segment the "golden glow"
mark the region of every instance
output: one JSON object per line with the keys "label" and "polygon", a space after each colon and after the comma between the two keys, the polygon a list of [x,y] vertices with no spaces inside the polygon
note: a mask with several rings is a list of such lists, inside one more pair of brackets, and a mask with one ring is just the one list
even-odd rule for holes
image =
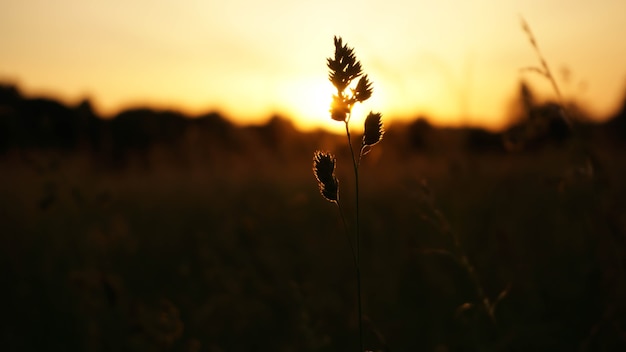
{"label": "golden glow", "polygon": [[[587,2],[528,0],[427,1],[391,0],[383,2],[321,0],[314,2],[279,0],[256,2],[246,0],[216,1],[159,1],[32,0],[4,2],[0,5],[0,80],[16,82],[26,94],[50,93],[71,103],[89,96],[100,113],[111,115],[130,105],[147,104],[160,108],[172,108],[195,114],[217,109],[240,123],[259,123],[275,113],[290,115],[297,126],[306,129],[321,127],[339,130],[344,126],[330,119],[328,111],[332,88],[327,78],[326,57],[333,54],[332,36],[339,35],[353,48],[374,85],[374,96],[354,111],[354,126],[369,109],[382,112],[387,123],[396,118],[413,118],[423,113],[437,124],[469,124],[497,128],[503,125],[521,75],[520,68],[537,65],[538,61],[520,26],[519,15],[523,15],[529,23],[565,95],[586,103],[589,110],[601,117],[608,116],[622,100],[626,70],[626,43],[619,34],[626,33],[626,2],[619,0]],[[547,83],[535,77],[532,87],[548,96],[554,95]],[[569,83],[561,78],[563,66],[571,71]]]}
{"label": "golden glow", "polygon": [[297,127],[307,130],[319,127],[332,128],[337,127],[338,123],[330,119],[329,109],[334,88],[328,80],[319,79],[319,77],[308,77],[310,78],[300,80],[286,81],[278,95],[283,98],[288,115],[292,116]]}

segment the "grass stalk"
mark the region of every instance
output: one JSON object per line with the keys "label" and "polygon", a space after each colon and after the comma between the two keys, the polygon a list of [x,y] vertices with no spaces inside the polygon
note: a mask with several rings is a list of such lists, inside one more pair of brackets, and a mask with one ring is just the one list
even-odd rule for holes
{"label": "grass stalk", "polygon": [[358,173],[359,164],[355,156],[354,149],[352,144],[349,126],[349,116],[345,122],[346,134],[351,156],[355,181],[355,237],[356,247],[355,264],[357,287],[357,298],[359,341],[360,351],[364,351],[363,346],[363,331],[362,306],[361,283],[360,260],[360,221],[359,198],[359,171]]}
{"label": "grass stalk", "polygon": [[[313,168],[322,196],[329,201],[336,203],[339,208],[340,215],[353,257],[356,277],[358,327],[359,331],[359,351],[364,352],[363,331],[362,284],[361,272],[359,182],[359,167],[362,156],[366,154],[370,148],[381,140],[384,133],[381,118],[381,114],[370,112],[365,119],[364,130],[358,160],[353,146],[349,123],[354,104],[365,101],[371,97],[373,90],[367,75],[363,75],[360,62],[356,59],[353,49],[343,44],[341,38],[334,37],[335,55],[327,59],[327,65],[330,70],[329,79],[338,92],[333,97],[330,111],[332,119],[344,123],[351,157],[355,184],[355,214],[354,247],[350,234],[339,200],[339,193],[338,182],[334,174],[335,162],[334,156],[329,153],[318,151],[314,154],[314,164]],[[358,83],[354,86],[350,86],[358,77]]]}
{"label": "grass stalk", "polygon": [[350,249],[355,267],[356,268],[358,268],[358,263],[354,245],[353,244],[352,240],[349,235],[349,231],[343,210],[340,202],[336,202],[344,230],[344,233]]}

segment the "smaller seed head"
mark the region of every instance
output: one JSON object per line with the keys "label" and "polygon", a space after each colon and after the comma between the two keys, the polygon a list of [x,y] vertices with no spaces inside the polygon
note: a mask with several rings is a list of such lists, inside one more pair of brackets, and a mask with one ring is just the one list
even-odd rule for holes
{"label": "smaller seed head", "polygon": [[374,145],[381,141],[383,137],[384,131],[382,121],[382,117],[380,113],[376,113],[370,112],[366,118],[364,126],[364,132],[363,139],[362,143],[363,147],[369,147]]}
{"label": "smaller seed head", "polygon": [[336,161],[335,157],[327,152],[317,151],[314,153],[313,164],[313,171],[319,186],[320,192],[325,199],[331,202],[338,202],[338,181],[334,173]]}

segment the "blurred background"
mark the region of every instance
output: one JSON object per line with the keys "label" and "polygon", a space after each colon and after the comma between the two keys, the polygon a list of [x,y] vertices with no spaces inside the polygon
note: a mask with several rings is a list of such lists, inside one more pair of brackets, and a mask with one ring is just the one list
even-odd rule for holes
{"label": "blurred background", "polygon": [[[340,35],[355,51],[374,87],[373,97],[353,110],[353,143],[360,143],[364,115],[370,110],[382,112],[386,130],[384,138],[363,160],[360,170],[363,289],[366,349],[376,351],[618,351],[626,349],[626,164],[626,62],[624,2],[606,0],[589,4],[558,1],[472,1],[300,2],[110,1],[29,1],[0,4],[0,274],[5,305],[0,338],[2,351],[332,351],[357,349],[356,283],[351,254],[336,207],[322,198],[312,171],[313,153],[320,148],[336,154],[341,200],[347,215],[354,214],[354,182],[344,125],[329,118],[332,90],[325,60],[334,54],[333,35]],[[541,70],[541,59],[520,21],[526,18],[560,91],[559,96]],[[480,307],[485,296],[493,302],[493,319]],[[464,254],[475,271],[468,274]],[[348,229],[354,229],[353,216],[348,216]]]}

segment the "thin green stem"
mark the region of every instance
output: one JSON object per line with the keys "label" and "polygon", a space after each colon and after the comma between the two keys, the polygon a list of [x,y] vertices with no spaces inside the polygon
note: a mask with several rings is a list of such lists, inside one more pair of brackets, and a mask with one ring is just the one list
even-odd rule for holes
{"label": "thin green stem", "polygon": [[360,229],[359,222],[360,224],[359,213],[359,177],[358,168],[359,164],[357,162],[351,140],[349,125],[349,117],[345,120],[346,133],[351,154],[353,167],[355,178],[355,197],[356,219],[355,229],[356,235],[356,267],[357,289],[358,318],[359,334],[359,340],[360,352],[364,352],[363,345],[362,311],[361,283],[360,262]]}

